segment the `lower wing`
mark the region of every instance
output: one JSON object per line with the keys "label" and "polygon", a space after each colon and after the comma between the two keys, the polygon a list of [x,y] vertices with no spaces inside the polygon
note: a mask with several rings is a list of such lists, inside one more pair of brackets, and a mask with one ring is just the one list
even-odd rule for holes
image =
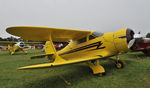
{"label": "lower wing", "polygon": [[50,67],[63,65],[76,63],[88,61],[95,60],[100,58],[104,58],[100,56],[93,56],[91,57],[78,58],[76,59],[70,60],[66,60],[60,57],[57,59],[56,57],[56,59],[53,63],[49,63],[34,65],[28,66],[17,68],[20,69],[30,69],[41,68],[45,68]]}

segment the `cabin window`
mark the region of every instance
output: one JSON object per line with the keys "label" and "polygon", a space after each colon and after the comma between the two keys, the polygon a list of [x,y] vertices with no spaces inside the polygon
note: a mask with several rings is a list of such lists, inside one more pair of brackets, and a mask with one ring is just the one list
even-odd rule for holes
{"label": "cabin window", "polygon": [[86,42],[86,37],[82,38],[77,41],[77,45],[78,44],[85,42]]}
{"label": "cabin window", "polygon": [[90,35],[89,38],[89,40],[95,39],[96,37],[92,35]]}

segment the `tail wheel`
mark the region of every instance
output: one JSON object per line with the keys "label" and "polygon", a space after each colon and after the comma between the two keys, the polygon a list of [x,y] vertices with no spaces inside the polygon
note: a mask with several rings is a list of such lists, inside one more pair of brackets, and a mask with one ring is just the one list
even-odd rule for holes
{"label": "tail wheel", "polygon": [[124,63],[123,62],[118,60],[117,62],[116,60],[116,65],[115,63],[116,68],[120,69],[124,67]]}

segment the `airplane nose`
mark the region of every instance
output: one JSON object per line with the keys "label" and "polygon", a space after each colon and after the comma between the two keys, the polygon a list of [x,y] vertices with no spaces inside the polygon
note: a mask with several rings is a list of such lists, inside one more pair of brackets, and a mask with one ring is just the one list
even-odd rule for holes
{"label": "airplane nose", "polygon": [[132,40],[134,39],[134,31],[133,30],[128,28],[126,32],[127,40],[128,45],[131,41]]}
{"label": "airplane nose", "polygon": [[136,47],[136,43],[141,41],[142,39],[141,40],[142,36],[139,34],[135,34],[133,30],[128,28],[126,33],[128,46],[129,46],[131,50],[134,50]]}
{"label": "airplane nose", "polygon": [[127,40],[128,45],[131,50],[135,49],[134,48],[136,39],[134,38],[134,34],[135,34],[133,30],[128,28],[126,32]]}

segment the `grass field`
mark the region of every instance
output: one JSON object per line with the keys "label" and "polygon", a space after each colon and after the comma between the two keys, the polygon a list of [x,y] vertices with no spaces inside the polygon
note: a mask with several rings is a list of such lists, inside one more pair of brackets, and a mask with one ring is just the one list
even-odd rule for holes
{"label": "grass field", "polygon": [[[81,63],[50,68],[41,69],[27,70],[17,70],[18,67],[30,65],[43,63],[49,61],[45,58],[41,59],[31,60],[30,57],[36,54],[40,54],[43,53],[39,50],[30,50],[28,54],[29,55],[25,55],[21,52],[17,52],[14,56],[9,55],[7,51],[4,51],[0,52],[0,88],[150,88],[150,57],[144,55],[140,52],[134,52],[125,54],[119,56],[127,63],[125,67],[122,69],[116,69],[113,63],[107,60],[102,60],[100,61],[101,63],[104,67],[106,71],[106,75],[102,77],[100,77],[93,75],[90,68],[85,63]],[[67,86],[63,79],[64,79],[70,82],[72,84],[69,86]]]}

